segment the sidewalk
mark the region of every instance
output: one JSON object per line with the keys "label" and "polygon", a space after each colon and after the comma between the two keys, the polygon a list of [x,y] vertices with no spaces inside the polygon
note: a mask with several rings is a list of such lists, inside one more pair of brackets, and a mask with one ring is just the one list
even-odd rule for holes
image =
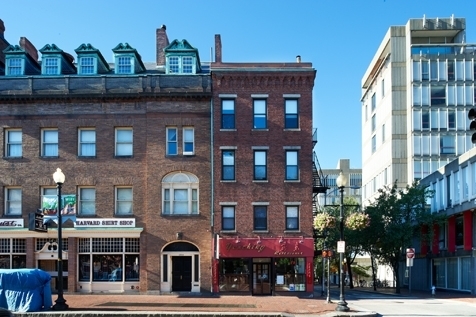
{"label": "sidewalk", "polygon": [[[70,317],[76,315],[82,317],[111,315],[112,316],[146,316],[150,317],[175,316],[198,316],[202,317],[215,316],[258,316],[263,317],[294,316],[299,317],[322,316],[377,316],[371,312],[355,312],[350,304],[350,313],[335,312],[338,299],[335,295],[337,290],[337,286],[331,288],[334,295],[330,297],[334,303],[327,303],[325,296],[321,297],[321,288],[317,287],[313,298],[304,298],[296,296],[268,296],[232,295],[152,295],[108,294],[65,294],[65,298],[70,309],[64,312],[46,311],[48,312],[15,314],[15,316],[24,317],[66,316]],[[470,294],[464,293],[437,292],[435,298],[442,298],[460,300],[476,303],[476,298]],[[397,296],[410,296],[407,289],[402,289],[402,294],[395,294],[395,289],[378,289],[377,293],[391,294]],[[433,298],[429,292],[412,291],[411,296],[418,298]],[[351,290],[346,287],[346,292],[374,292],[373,289],[357,287]],[[53,294],[53,303],[56,298]]]}

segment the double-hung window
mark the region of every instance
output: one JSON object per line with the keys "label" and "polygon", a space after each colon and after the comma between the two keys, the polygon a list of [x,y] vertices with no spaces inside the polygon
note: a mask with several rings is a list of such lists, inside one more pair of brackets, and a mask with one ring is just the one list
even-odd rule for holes
{"label": "double-hung window", "polygon": [[22,213],[22,189],[17,187],[7,187],[5,190],[5,214],[9,216],[14,215],[21,215]]}
{"label": "double-hung window", "polygon": [[22,67],[23,59],[19,58],[11,58],[7,59],[7,69],[6,74],[9,75],[13,76],[17,75],[21,75],[23,74]]}
{"label": "double-hung window", "polygon": [[53,58],[49,57],[51,58],[44,58],[42,62],[43,63],[44,63],[43,69],[43,73],[47,75],[58,75],[60,74],[59,67],[59,58]]}
{"label": "double-hung window", "polygon": [[115,131],[116,142],[115,147],[115,156],[127,156],[129,157],[133,155],[133,129],[131,128],[116,128]]}
{"label": "double-hung window", "polygon": [[265,231],[268,229],[267,224],[267,206],[258,205],[254,205],[254,215],[253,220],[254,218],[253,226],[253,230],[260,231]]}
{"label": "double-hung window", "polygon": [[79,73],[82,74],[95,74],[95,57],[83,57],[79,58]]}
{"label": "double-hung window", "polygon": [[221,128],[224,129],[235,129],[235,100],[233,99],[224,99],[221,101],[222,105],[222,110],[221,108],[222,113]]}
{"label": "double-hung window", "polygon": [[286,171],[285,176],[286,180],[298,180],[299,178],[298,154],[298,150],[287,150],[286,153]]}
{"label": "double-hung window", "polygon": [[115,214],[118,215],[132,215],[133,213],[133,194],[132,187],[116,187],[115,190],[116,203]]}
{"label": "double-hung window", "polygon": [[117,59],[118,64],[117,67],[117,72],[115,73],[122,74],[131,74],[132,72],[132,58],[129,56],[119,56]]}
{"label": "double-hung window", "polygon": [[5,156],[8,157],[22,157],[22,130],[6,130],[6,151]]}
{"label": "double-hung window", "polygon": [[169,73],[179,73],[179,57],[173,56],[171,57],[169,57],[169,65],[168,63],[169,69]]}
{"label": "double-hung window", "polygon": [[222,206],[222,230],[226,231],[227,230],[231,231],[235,230],[235,206]]}
{"label": "double-hung window", "polygon": [[183,154],[186,155],[194,155],[194,128],[190,127],[185,127],[187,128],[183,128]]}
{"label": "double-hung window", "polygon": [[193,58],[188,56],[184,56],[183,58],[182,56],[182,69],[183,73],[190,74],[194,73],[193,72]]}
{"label": "double-hung window", "polygon": [[235,180],[235,151],[233,150],[222,150],[222,180]]}
{"label": "double-hung window", "polygon": [[42,209],[45,214],[49,214],[51,213],[56,214],[57,210],[52,210],[51,207],[55,205],[57,200],[57,188],[51,187],[41,187],[41,197],[40,206],[42,206]]}
{"label": "double-hung window", "polygon": [[42,132],[42,142],[41,155],[44,157],[58,157],[58,130],[56,129],[43,129]]}
{"label": "double-hung window", "polygon": [[285,230],[299,230],[299,210],[298,206],[286,206],[286,218],[286,226]]}
{"label": "double-hung window", "polygon": [[254,99],[253,102],[253,128],[256,129],[267,129],[267,100],[265,99]]}
{"label": "double-hung window", "polygon": [[175,127],[170,127],[166,128],[166,136],[167,140],[166,149],[166,154],[169,155],[176,155],[178,154],[177,137],[177,128]]}
{"label": "double-hung window", "polygon": [[84,216],[96,215],[96,189],[92,187],[80,187],[79,190],[79,215]]}
{"label": "double-hung window", "polygon": [[261,150],[255,150],[254,153],[254,180],[267,180],[267,151]]}
{"label": "double-hung window", "polygon": [[299,128],[298,106],[298,100],[296,99],[289,99],[285,100],[285,129],[295,129]]}
{"label": "double-hung window", "polygon": [[198,179],[194,174],[182,172],[183,173],[172,173],[165,176],[162,182],[163,194],[163,203],[162,210],[164,215],[177,215],[198,214],[199,211],[198,206],[198,192],[199,184]]}
{"label": "double-hung window", "polygon": [[166,61],[167,65],[167,74],[194,74],[196,71],[194,63],[195,59],[195,57],[189,56],[168,56]]}
{"label": "double-hung window", "polygon": [[96,133],[95,129],[79,129],[79,138],[78,155],[80,156],[84,156],[91,157],[96,156]]}

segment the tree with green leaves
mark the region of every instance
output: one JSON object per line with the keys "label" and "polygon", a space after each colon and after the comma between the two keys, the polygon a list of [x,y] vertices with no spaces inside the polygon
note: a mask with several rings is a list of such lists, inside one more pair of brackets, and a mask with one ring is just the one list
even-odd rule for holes
{"label": "tree with green leaves", "polygon": [[[421,234],[421,226],[427,226],[432,230],[434,223],[440,223],[444,220],[440,214],[431,214],[427,207],[427,200],[433,197],[433,192],[415,182],[402,189],[397,187],[397,181],[391,186],[386,186],[378,190],[378,195],[365,210],[370,217],[370,225],[364,230],[363,235],[366,237],[367,241],[364,245],[368,252],[381,263],[391,266],[395,278],[396,286],[396,293],[400,293],[401,284],[398,275],[400,263],[404,260],[405,251],[407,247],[411,247],[413,239],[417,234]],[[430,231],[430,234],[424,236],[420,235],[420,239],[424,242],[428,243],[433,235]]]}

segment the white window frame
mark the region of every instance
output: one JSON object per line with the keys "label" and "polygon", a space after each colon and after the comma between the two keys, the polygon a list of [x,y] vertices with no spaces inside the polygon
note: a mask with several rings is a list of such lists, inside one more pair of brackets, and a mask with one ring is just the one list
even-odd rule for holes
{"label": "white window frame", "polygon": [[[267,99],[263,98],[255,98],[257,99],[253,99],[253,129],[259,130],[263,130],[268,129],[268,125],[267,106]],[[255,124],[257,119],[263,119],[264,117],[264,126],[259,126],[258,128]],[[263,103],[264,105],[264,111],[259,108],[263,108]]]}
{"label": "white window frame", "polygon": [[[287,205],[289,206],[285,206],[285,230],[288,231],[298,231],[300,230],[299,211],[299,206],[297,205]],[[296,227],[290,227],[290,224],[291,226],[293,220],[296,221]],[[294,213],[295,211],[296,215],[292,215],[292,218],[289,214]]]}
{"label": "white window frame", "polygon": [[167,74],[183,74],[187,75],[196,73],[196,68],[195,57],[187,55],[183,56],[177,55],[170,55],[172,56],[167,56],[166,61],[167,66],[166,71]]}
{"label": "white window frame", "polygon": [[[183,130],[183,155],[194,155],[195,153],[194,131],[194,127],[184,127]],[[191,151],[188,149],[191,145]]]}
{"label": "white window frame", "polygon": [[[131,186],[116,186],[115,189],[115,215],[133,215],[133,187]],[[130,199],[123,199],[120,197],[122,193],[126,193],[129,192],[130,194]],[[123,208],[129,210],[127,211],[123,212]],[[130,205],[128,209],[123,207],[127,207],[127,205]]]}
{"label": "white window frame", "polygon": [[[286,150],[285,153],[286,166],[285,175],[285,180],[290,181],[288,180],[295,181],[296,181],[300,179],[299,158],[299,151],[297,150]],[[288,168],[292,168],[293,167],[297,168],[296,169],[296,177],[294,178],[289,177]],[[295,159],[295,164],[290,164],[293,162],[289,162]]]}
{"label": "white window frame", "polygon": [[132,56],[128,55],[117,55],[116,58],[116,62],[115,73],[118,74],[134,74],[134,59]]}
{"label": "white window frame", "polygon": [[78,70],[80,75],[89,75],[96,74],[97,72],[97,58],[92,56],[84,56],[79,58],[79,68]]}
{"label": "white window frame", "polygon": [[[234,149],[222,149],[221,153],[222,159],[222,173],[221,180],[224,181],[235,181],[236,179],[236,150]],[[229,174],[228,173],[224,171],[227,170],[232,171],[232,177],[226,177],[224,176]],[[225,156],[225,153],[229,153],[232,155],[229,155]]]}
{"label": "white window frame", "polygon": [[[115,156],[118,157],[132,157],[133,155],[133,128],[131,127],[116,127],[115,130]],[[129,132],[130,134],[130,139],[124,141],[119,139],[118,134],[121,132]],[[122,148],[126,149],[125,150],[122,154],[123,149]]]}
{"label": "white window frame", "polygon": [[[186,172],[179,172],[166,175],[162,181],[162,215],[199,215],[199,183],[198,179],[194,174]],[[181,194],[185,189],[186,191],[186,199],[178,200],[175,191],[180,191]],[[178,209],[180,205],[184,206],[186,202],[186,209]]]}
{"label": "white window frame", "polygon": [[43,202],[45,197],[51,197],[55,199],[57,199],[57,189],[56,187],[52,187],[44,186],[45,187],[41,187],[40,206],[44,207],[43,206]]}
{"label": "white window frame", "polygon": [[[44,157],[59,157],[59,133],[58,129],[54,128],[44,128],[46,129],[42,129],[41,136],[41,156]],[[46,147],[49,146],[55,146],[56,144],[56,155],[47,155]],[[55,140],[50,140],[46,141],[45,133],[49,133],[48,134],[51,132],[56,132],[56,143]]]}
{"label": "white window frame", "polygon": [[[178,155],[178,128],[176,127],[167,127],[166,130],[166,155]],[[171,131],[175,131],[175,137],[174,139],[170,139],[171,137]],[[171,145],[175,145],[175,151],[171,151]]]}
{"label": "white window frame", "polygon": [[[21,187],[15,187],[11,186],[13,187],[6,187],[5,190],[5,215],[10,216],[16,215],[14,216],[22,215],[22,191]],[[11,197],[14,193],[18,194],[19,192],[19,197]],[[12,204],[16,205],[16,206],[13,210],[12,205]]]}
{"label": "white window frame", "polygon": [[42,74],[47,75],[57,75],[61,74],[60,70],[61,62],[59,57],[44,57],[42,60]]}
{"label": "white window frame", "polygon": [[[78,131],[78,156],[95,157],[96,155],[96,130],[93,128],[80,128]],[[83,132],[94,132],[94,140],[84,140],[83,137]],[[89,147],[91,146],[95,147],[94,148],[93,153],[90,154],[92,155],[86,155],[85,152],[88,152],[83,148],[85,147]]]}
{"label": "white window frame", "polygon": [[[221,129],[229,130],[233,130],[236,129],[236,124],[235,117],[236,119],[235,106],[235,99],[230,99],[232,98],[227,99],[223,98],[222,100],[221,98]],[[229,121],[233,123],[228,125]],[[228,119],[230,120],[225,120]]]}
{"label": "white window frame", "polygon": [[[9,129],[5,130],[6,134],[5,141],[6,142],[5,147],[6,151],[5,152],[5,156],[10,158],[17,157],[22,157],[22,130],[20,129]],[[18,132],[20,134],[19,139],[19,141],[15,139],[16,140],[12,140],[12,138],[15,134],[17,136]]]}
{"label": "white window frame", "polygon": [[[264,181],[268,179],[267,170],[267,157],[268,155],[267,150],[254,150],[253,155],[253,180],[258,181]],[[257,168],[259,168],[260,167],[264,167],[264,178],[257,178]],[[262,161],[263,157],[259,156],[264,155],[264,165]]]}
{"label": "white window frame", "polygon": [[[81,186],[79,187],[78,188],[78,215],[83,216],[87,216],[96,215],[96,189],[95,187],[87,186]],[[94,196],[92,200],[89,195],[85,194],[88,193],[85,191],[93,191]]]}
{"label": "white window frame", "polygon": [[[299,104],[298,99],[294,98],[292,99],[285,99],[285,129],[299,129]],[[295,122],[295,126],[288,126],[288,120],[294,122]]]}
{"label": "white window frame", "polygon": [[[236,205],[222,205],[222,226],[221,230],[224,231],[236,231]],[[233,224],[232,228],[225,228],[224,224],[226,219],[230,220],[231,218],[233,223]]]}
{"label": "white window frame", "polygon": [[10,58],[6,59],[5,75],[9,76],[16,76],[23,75],[24,73],[24,59],[15,57],[16,58]]}

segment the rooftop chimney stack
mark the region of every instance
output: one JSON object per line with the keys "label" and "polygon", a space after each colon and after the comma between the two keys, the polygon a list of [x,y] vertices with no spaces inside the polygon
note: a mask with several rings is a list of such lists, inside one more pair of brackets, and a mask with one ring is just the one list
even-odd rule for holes
{"label": "rooftop chimney stack", "polygon": [[34,60],[38,62],[38,58],[39,58],[37,49],[35,47],[26,37],[21,37],[19,43],[20,47],[22,47]]}
{"label": "rooftop chimney stack", "polygon": [[157,66],[165,66],[165,57],[164,48],[168,46],[170,44],[169,41],[166,31],[166,26],[162,24],[160,28],[156,30],[156,60]]}
{"label": "rooftop chimney stack", "polygon": [[218,63],[222,63],[222,47],[221,38],[220,34],[216,34],[215,37],[215,62]]}
{"label": "rooftop chimney stack", "polygon": [[299,55],[296,56],[296,61],[297,63],[301,63],[301,56]]}

